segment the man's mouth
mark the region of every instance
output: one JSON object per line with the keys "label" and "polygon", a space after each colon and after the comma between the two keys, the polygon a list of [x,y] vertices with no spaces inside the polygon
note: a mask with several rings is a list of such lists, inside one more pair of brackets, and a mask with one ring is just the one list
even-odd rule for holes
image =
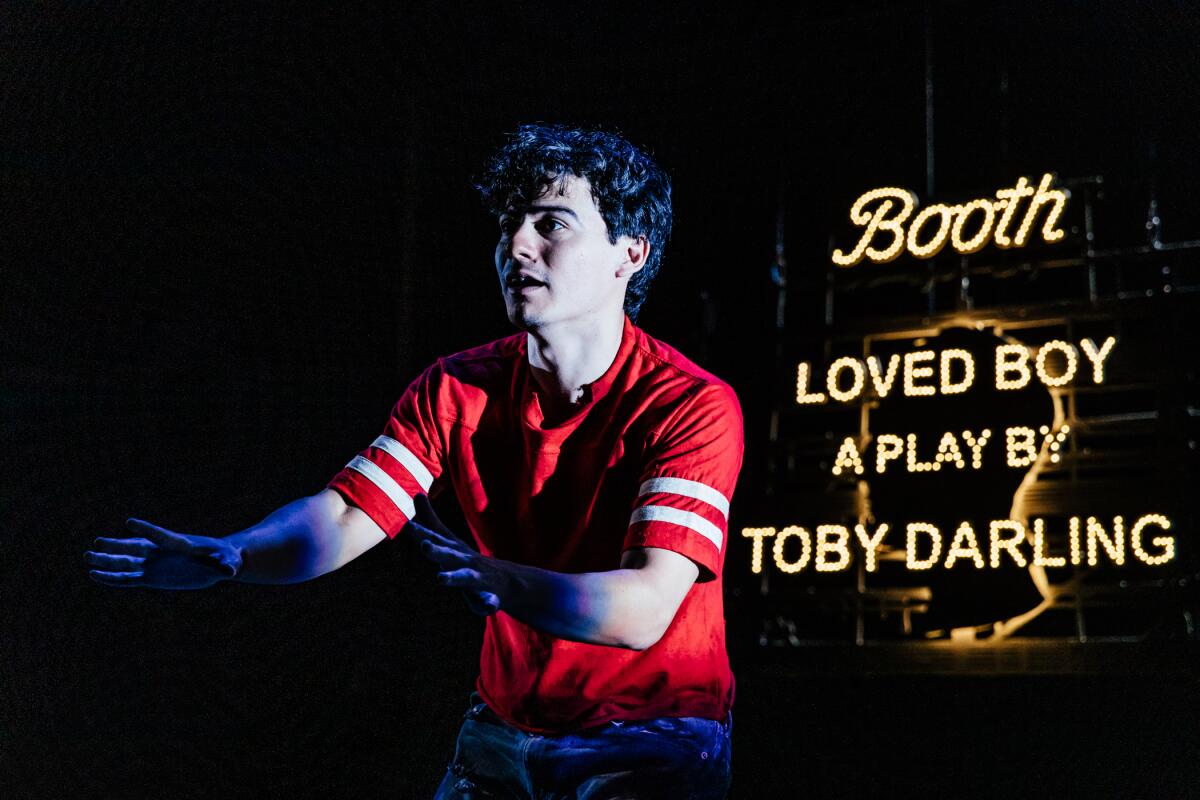
{"label": "man's mouth", "polygon": [[508,277],[505,282],[508,289],[515,291],[520,291],[528,288],[545,287],[545,283],[529,275],[513,274]]}

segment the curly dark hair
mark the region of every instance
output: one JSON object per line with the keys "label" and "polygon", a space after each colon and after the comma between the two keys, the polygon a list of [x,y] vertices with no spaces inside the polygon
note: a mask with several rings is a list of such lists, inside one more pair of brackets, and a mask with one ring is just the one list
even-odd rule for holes
{"label": "curly dark hair", "polygon": [[646,236],[651,250],[643,267],[632,276],[627,286],[623,309],[634,320],[658,271],[672,225],[671,184],[668,175],[644,152],[620,136],[610,132],[559,125],[523,124],[493,155],[475,184],[487,208],[497,215],[514,205],[527,205],[556,183],[561,190],[562,182],[571,175],[588,180],[593,198],[607,227],[609,240],[615,244],[620,236]]}

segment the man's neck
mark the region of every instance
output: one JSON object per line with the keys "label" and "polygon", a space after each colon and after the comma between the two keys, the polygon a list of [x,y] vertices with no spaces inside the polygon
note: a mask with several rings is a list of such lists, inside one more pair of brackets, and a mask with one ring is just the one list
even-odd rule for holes
{"label": "man's neck", "polygon": [[620,348],[624,326],[624,313],[618,309],[618,313],[581,321],[574,320],[528,331],[527,348],[530,367],[542,396],[548,400],[552,408],[543,408],[544,412],[563,412],[588,399],[585,387],[599,379],[613,363]]}

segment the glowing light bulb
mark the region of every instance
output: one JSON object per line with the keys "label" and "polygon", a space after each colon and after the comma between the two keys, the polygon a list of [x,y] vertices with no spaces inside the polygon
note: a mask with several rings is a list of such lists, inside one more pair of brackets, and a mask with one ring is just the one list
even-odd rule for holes
{"label": "glowing light bulb", "polygon": [[941,468],[941,462],[936,460],[933,462],[919,462],[916,456],[917,434],[908,434],[906,438],[907,464],[907,468],[910,473],[916,472],[939,471]]}
{"label": "glowing light bulb", "polygon": [[774,536],[776,532],[773,527],[761,528],[752,528],[748,527],[742,529],[742,536],[748,538],[752,539],[751,571],[755,574],[761,573],[762,569],[763,547],[763,538]]}
{"label": "glowing light bulb", "polygon": [[[1036,360],[1036,370],[1039,378],[1045,385],[1053,387],[1062,386],[1070,382],[1076,373],[1078,365],[1078,357],[1074,346],[1069,343],[1059,340],[1052,340],[1042,345],[1038,350]],[[1062,353],[1066,361],[1066,365],[1062,373],[1056,376],[1051,376],[1046,368],[1046,359],[1049,353],[1056,351]]]}
{"label": "glowing light bulb", "polygon": [[[916,196],[907,190],[894,187],[883,187],[866,192],[860,196],[851,207],[850,217],[853,224],[866,227],[854,249],[848,254],[837,248],[830,254],[833,263],[841,267],[849,267],[858,263],[865,257],[876,263],[886,263],[896,258],[902,251],[905,243],[903,225],[916,207]],[[890,243],[881,249],[872,247],[871,243],[879,233],[890,234],[892,238]],[[887,217],[893,207],[899,207],[894,217]],[[867,207],[877,203],[873,211],[868,211]]]}
{"label": "glowing light bulb", "polygon": [[1111,562],[1119,566],[1125,563],[1123,519],[1117,515],[1113,520],[1113,535],[1110,537],[1097,518],[1088,516],[1087,521],[1087,561],[1089,566],[1096,566],[1098,562],[1098,544],[1102,545]]}
{"label": "glowing light bulb", "polygon": [[1006,429],[1006,454],[1008,466],[1017,468],[1029,466],[1037,459],[1037,449],[1035,445],[1036,434],[1033,429],[1023,426],[1013,426]]}
{"label": "glowing light bulb", "polygon": [[887,369],[885,373],[877,356],[868,356],[867,361],[868,369],[876,395],[880,398],[885,398],[893,385],[901,358],[899,354],[892,354],[889,358]]}
{"label": "glowing light bulb", "polygon": [[936,353],[930,350],[908,352],[904,357],[904,368],[903,372],[904,392],[905,396],[930,396],[936,394],[936,387],[932,385],[917,385],[916,381],[919,379],[932,377],[934,373],[933,366],[925,366],[923,362],[934,360]]}
{"label": "glowing light bulb", "polygon": [[1070,430],[1069,425],[1064,425],[1057,431],[1052,434],[1047,426],[1040,426],[1039,431],[1044,437],[1044,445],[1047,446],[1050,453],[1050,460],[1055,463],[1059,463],[1061,459],[1060,452],[1063,444]]}
{"label": "glowing light bulb", "polygon": [[1080,343],[1085,355],[1091,363],[1093,368],[1093,379],[1096,384],[1104,383],[1104,363],[1110,355],[1117,341],[1115,337],[1109,335],[1099,349],[1090,338],[1085,338]]}
{"label": "glowing light bulb", "polygon": [[[906,241],[909,252],[917,258],[930,258],[944,247],[951,229],[951,221],[956,209],[942,204],[933,204],[920,211],[910,225]],[[938,227],[932,237],[924,244],[919,244],[918,239],[927,222],[935,215],[939,217]]]}
{"label": "glowing light bulb", "polygon": [[[788,526],[776,535],[773,550],[774,560],[777,568],[782,572],[792,574],[800,571],[810,562],[812,551],[812,543],[811,536],[807,530],[798,526]],[[789,562],[784,558],[784,546],[789,538],[798,538],[801,543],[801,553],[798,560]]]}
{"label": "glowing light bulb", "polygon": [[[1018,544],[1025,539],[1025,532],[1024,527],[1020,522],[1013,520],[992,520],[989,526],[990,554],[990,566],[995,569],[1000,567],[1000,551],[1006,551],[1018,567],[1025,567],[1027,563],[1025,557],[1017,548]],[[1002,536],[1002,531],[1009,531],[1009,536]]]}
{"label": "glowing light bulb", "polygon": [[[957,215],[951,230],[951,243],[955,250],[961,254],[968,255],[979,251],[986,245],[993,231],[996,210],[998,205],[985,198],[980,198],[957,207]],[[970,215],[976,211],[982,211],[984,216],[979,229],[970,239],[963,239],[962,234]]]}
{"label": "glowing light bulb", "polygon": [[[971,353],[963,349],[951,348],[942,351],[940,355],[940,389],[942,394],[958,394],[967,391],[973,383],[975,377],[974,360]],[[964,376],[961,380],[956,382],[951,380],[951,365],[955,360],[963,365]]]}
{"label": "glowing light bulb", "polygon": [[806,362],[801,362],[798,366],[797,370],[796,391],[796,402],[799,404],[820,404],[826,402],[826,396],[822,393],[809,393],[808,388],[810,381],[810,365]]}
{"label": "glowing light bulb", "polygon": [[996,225],[994,240],[998,247],[1003,248],[1011,247],[1014,243],[1008,234],[1008,228],[1014,216],[1022,198],[1031,196],[1035,194],[1035,190],[1029,186],[1028,180],[1024,177],[1020,177],[1013,188],[997,190],[995,196],[1001,202],[997,204],[997,210],[1002,211],[1001,215]]}
{"label": "glowing light bulb", "polygon": [[[850,357],[841,357],[832,362],[828,370],[826,385],[829,396],[840,402],[847,402],[857,397],[864,387],[866,377],[864,367],[858,359]],[[852,384],[848,390],[839,389],[839,381],[841,373],[848,368],[852,374]]]}
{"label": "glowing light bulb", "polygon": [[1053,176],[1048,173],[1043,175],[1029,205],[1019,230],[1013,240],[1013,244],[1019,247],[1025,245],[1035,218],[1041,207],[1049,203],[1051,207],[1042,228],[1043,239],[1048,243],[1059,241],[1065,236],[1065,232],[1055,226],[1064,209],[1068,197],[1067,192],[1061,189],[1049,189]]}
{"label": "glowing light bulb", "polygon": [[1069,537],[1069,547],[1070,563],[1074,566],[1080,566],[1082,562],[1080,539],[1080,518],[1076,516],[1069,517],[1068,533]]}
{"label": "glowing light bulb", "polygon": [[878,526],[874,535],[868,534],[866,527],[861,524],[855,526],[856,537],[863,550],[864,556],[864,564],[866,572],[875,572],[877,568],[877,550],[889,529],[888,524],[883,523]]}
{"label": "glowing light bulb", "polygon": [[[816,528],[816,548],[815,569],[819,572],[831,572],[842,571],[849,566],[851,559],[849,547],[850,534],[848,529],[841,525],[821,525]],[[830,554],[836,555],[836,559],[830,560]]]}
{"label": "glowing light bulb", "polygon": [[[942,549],[942,537],[937,527],[929,523],[919,522],[907,523],[906,530],[906,565],[909,570],[923,570],[930,569],[936,565]],[[929,555],[924,558],[917,558],[917,540],[918,534],[923,534],[929,537],[931,545]]]}
{"label": "glowing light bulb", "polygon": [[1044,521],[1039,518],[1035,518],[1032,523],[1034,536],[1033,547],[1033,565],[1040,567],[1062,567],[1066,565],[1066,559],[1061,556],[1053,557],[1045,555],[1045,542]]}
{"label": "glowing light bulb", "polygon": [[1136,520],[1130,531],[1131,548],[1138,559],[1148,565],[1159,565],[1164,564],[1172,560],[1175,554],[1175,537],[1165,536],[1155,537],[1150,542],[1162,551],[1156,556],[1150,555],[1144,548],[1142,540],[1143,529],[1149,525],[1155,525],[1165,530],[1171,529],[1171,523],[1168,518],[1160,514],[1146,514]]}
{"label": "glowing light bulb", "polygon": [[972,452],[972,468],[977,470],[982,467],[982,452],[990,437],[992,432],[988,429],[984,429],[977,440],[972,434],[971,430],[964,430],[962,434],[964,440]]}
{"label": "glowing light bulb", "polygon": [[969,523],[964,521],[960,525],[955,534],[948,551],[944,566],[947,570],[952,568],[958,558],[969,557],[977,569],[984,569],[985,565],[984,559],[979,547],[975,532]]}
{"label": "glowing light bulb", "polygon": [[864,469],[860,454],[853,437],[846,437],[843,442],[836,456],[832,470],[832,475],[840,475],[845,470],[851,470],[856,474],[863,475]]}
{"label": "glowing light bulb", "polygon": [[[1023,388],[1030,382],[1032,375],[1028,364],[1029,356],[1028,349],[1023,345],[1013,344],[998,345],[995,352],[995,386],[997,390],[1015,390]],[[1017,374],[1015,378],[1009,377],[1013,373]]]}
{"label": "glowing light bulb", "polygon": [[952,432],[945,432],[938,445],[937,453],[934,460],[938,463],[953,463],[956,468],[960,469],[964,469],[966,465],[958,445],[957,440]]}
{"label": "glowing light bulb", "polygon": [[894,434],[882,434],[876,438],[876,473],[881,474],[885,473],[888,461],[897,459],[903,454],[905,447],[905,440]]}

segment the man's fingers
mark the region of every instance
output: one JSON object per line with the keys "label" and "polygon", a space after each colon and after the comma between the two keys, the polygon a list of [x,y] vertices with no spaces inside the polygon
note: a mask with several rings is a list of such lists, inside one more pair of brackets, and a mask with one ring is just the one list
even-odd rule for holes
{"label": "man's fingers", "polygon": [[135,532],[143,535],[151,541],[165,549],[180,552],[185,552],[193,548],[189,541],[183,536],[139,519],[131,518],[126,520],[127,527]]}
{"label": "man's fingers", "polygon": [[454,548],[465,548],[466,546],[460,541],[452,537],[444,536],[420,523],[414,521],[411,524],[416,534],[423,539],[443,547]]}
{"label": "man's fingers", "polygon": [[130,587],[142,585],[143,573],[139,571],[137,572],[114,572],[95,570],[89,570],[89,576],[94,580],[105,585],[117,587]]}
{"label": "man's fingers", "polygon": [[499,599],[495,594],[488,592],[478,592],[465,589],[464,593],[469,609],[478,616],[488,616],[496,612],[499,608]]}
{"label": "man's fingers", "polygon": [[158,547],[146,538],[115,539],[115,538],[98,537],[94,541],[92,547],[93,552],[111,554],[115,555],[146,556],[152,553]]}
{"label": "man's fingers", "polygon": [[482,616],[486,615],[486,611],[482,604],[480,597],[475,593],[468,591],[464,591],[463,595],[466,601],[468,607],[471,612],[477,615]]}
{"label": "man's fingers", "polygon": [[440,546],[428,541],[423,541],[420,548],[423,555],[442,567],[467,566],[470,562],[471,556],[455,549]]}
{"label": "man's fingers", "polygon": [[84,554],[88,564],[102,569],[118,572],[131,572],[141,570],[145,561],[143,557],[119,555],[113,555],[89,551]]}
{"label": "man's fingers", "polygon": [[481,576],[477,571],[465,568],[447,572],[440,572],[438,575],[438,580],[441,584],[452,587],[471,588],[481,585]]}
{"label": "man's fingers", "polygon": [[483,608],[483,615],[489,615],[494,613],[499,610],[500,602],[496,594],[489,592],[482,592],[479,596],[479,602]]}

